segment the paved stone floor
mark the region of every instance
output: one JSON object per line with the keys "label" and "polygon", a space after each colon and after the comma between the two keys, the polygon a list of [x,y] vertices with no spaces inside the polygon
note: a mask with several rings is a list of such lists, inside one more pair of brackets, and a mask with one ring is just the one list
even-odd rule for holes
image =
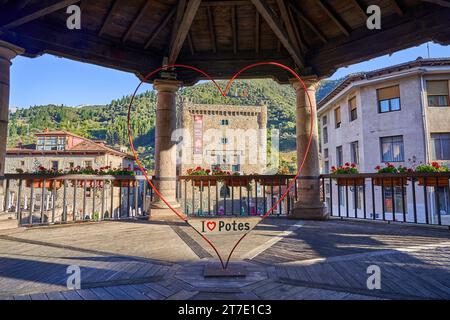
{"label": "paved stone floor", "polygon": [[[203,278],[205,264],[218,263],[214,251],[186,224],[176,222],[136,221],[107,222],[0,232],[0,299],[128,299],[368,299],[450,299],[450,230],[377,223],[334,220],[324,222],[292,221],[280,218],[266,220],[246,237],[233,255],[231,265],[243,267],[248,271],[246,278]],[[81,290],[67,290],[67,267],[71,265],[78,265],[81,271]],[[381,271],[381,290],[367,290],[367,267],[371,265],[378,265]],[[223,251],[228,251],[230,239],[219,236],[213,240]]]}

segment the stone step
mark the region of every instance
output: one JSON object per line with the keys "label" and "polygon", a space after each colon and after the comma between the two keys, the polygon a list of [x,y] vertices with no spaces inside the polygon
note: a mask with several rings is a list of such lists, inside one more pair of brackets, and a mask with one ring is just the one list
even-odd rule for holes
{"label": "stone step", "polygon": [[16,213],[0,213],[0,222],[7,220],[16,220]]}

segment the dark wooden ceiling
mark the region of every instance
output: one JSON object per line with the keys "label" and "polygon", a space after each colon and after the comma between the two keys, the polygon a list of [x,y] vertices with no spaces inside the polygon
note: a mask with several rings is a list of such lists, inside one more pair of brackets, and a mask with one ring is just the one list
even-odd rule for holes
{"label": "dark wooden ceiling", "polygon": [[[300,74],[323,77],[331,74],[336,68],[419,44],[429,40],[450,44],[450,0],[239,0],[235,1],[203,0],[63,0],[0,0],[0,38],[25,48],[27,56],[33,57],[47,53],[135,73],[141,77],[166,62],[194,65],[216,78],[228,78],[243,66],[260,61],[278,61],[296,69]],[[286,82],[290,76],[284,71],[271,67],[260,67],[245,72],[244,77],[273,77],[281,82]],[[66,29],[66,7],[77,3],[82,8],[82,30],[70,30]],[[382,30],[369,30],[366,26],[366,7],[373,4],[380,6],[382,14]],[[195,72],[178,69],[177,77],[187,83],[193,83],[200,78]]]}

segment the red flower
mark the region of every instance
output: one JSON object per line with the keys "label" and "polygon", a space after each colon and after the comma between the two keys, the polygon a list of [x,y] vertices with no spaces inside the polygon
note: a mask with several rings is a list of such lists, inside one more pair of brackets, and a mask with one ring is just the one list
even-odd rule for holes
{"label": "red flower", "polygon": [[439,163],[435,162],[432,162],[432,166],[435,168],[440,168],[440,167]]}
{"label": "red flower", "polygon": [[381,166],[377,166],[376,165],[375,170],[381,170]]}
{"label": "red flower", "polygon": [[350,163],[347,162],[346,161],[345,166],[350,166]]}
{"label": "red flower", "polygon": [[353,162],[351,165],[352,168],[355,168],[356,166],[355,162],[354,164]]}
{"label": "red flower", "polygon": [[337,167],[333,166],[332,165],[331,170],[335,171],[337,169],[335,168]]}

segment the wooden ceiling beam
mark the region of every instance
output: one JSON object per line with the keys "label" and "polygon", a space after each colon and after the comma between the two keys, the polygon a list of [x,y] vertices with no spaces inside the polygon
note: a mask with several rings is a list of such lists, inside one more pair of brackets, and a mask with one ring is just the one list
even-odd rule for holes
{"label": "wooden ceiling beam", "polygon": [[183,18],[180,24],[179,30],[176,35],[172,46],[170,49],[168,63],[171,64],[175,63],[178,57],[191,26],[199,7],[202,0],[190,0],[185,11]]}
{"label": "wooden ceiling beam", "polygon": [[404,15],[404,11],[400,5],[397,0],[391,0],[392,6],[393,4],[394,9],[399,16],[403,16]]}
{"label": "wooden ceiling beam", "polygon": [[203,2],[199,5],[203,7],[210,6],[234,6],[245,5],[249,5],[252,3],[248,0],[239,0],[235,1],[201,1]]}
{"label": "wooden ceiling beam", "polygon": [[151,32],[151,35],[149,39],[146,43],[144,47],[144,49],[148,49],[156,38],[160,33],[166,26],[172,17],[175,13],[176,9],[176,7],[173,7],[166,15],[159,25],[157,26],[155,30]]}
{"label": "wooden ceiling beam", "polygon": [[256,21],[255,22],[255,52],[258,53],[259,53],[260,49],[260,15],[258,11],[256,11],[255,16]]}
{"label": "wooden ceiling beam", "polygon": [[175,18],[172,30],[169,48],[171,48],[175,39],[177,33],[183,17],[185,11],[186,5],[186,0],[179,0],[177,6]]}
{"label": "wooden ceiling beam", "polygon": [[353,5],[357,10],[360,14],[362,18],[367,19],[368,15],[367,16],[366,9],[367,9],[362,3],[360,0],[352,0],[350,1],[354,4]]}
{"label": "wooden ceiling beam", "polygon": [[327,43],[328,41],[324,34],[320,31],[318,27],[300,11],[293,3],[289,1],[288,4],[289,6],[298,17],[315,33],[320,39],[323,43]]}
{"label": "wooden ceiling beam", "polygon": [[236,6],[232,6],[231,9],[231,15],[232,33],[233,51],[236,55],[238,49],[237,38],[238,36],[237,31],[236,12]]}
{"label": "wooden ceiling beam", "polygon": [[123,43],[127,41],[133,32],[140,21],[141,21],[145,14],[148,10],[152,1],[153,0],[146,0],[142,7],[139,10],[133,20],[133,21],[127,30],[122,38]]}
{"label": "wooden ceiling beam", "polygon": [[303,52],[306,52],[308,49],[305,41],[300,31],[300,27],[296,22],[294,18],[292,10],[290,8],[286,9],[288,10],[289,17],[292,22],[293,27],[295,35],[300,46]]}
{"label": "wooden ceiling beam", "polygon": [[210,6],[208,6],[207,8],[206,6],[208,18],[208,24],[210,36],[212,46],[212,50],[215,54],[217,51],[216,37],[215,33],[214,20],[213,14]]}
{"label": "wooden ceiling beam", "polygon": [[34,4],[24,8],[15,12],[2,12],[0,15],[0,26],[4,29],[10,29],[15,28],[57,11],[76,3],[81,0],[47,0],[45,1],[40,1]]}
{"label": "wooden ceiling beam", "polygon": [[292,23],[291,18],[289,14],[285,3],[284,0],[276,0],[278,7],[280,11],[281,18],[283,22],[285,27],[290,41],[293,45],[297,51],[300,51],[300,46],[299,42],[295,33],[294,27]]}
{"label": "wooden ceiling beam", "polygon": [[120,0],[113,0],[108,11],[103,23],[98,33],[99,36],[102,36],[104,34],[106,29],[109,25],[110,24],[115,12],[116,12],[119,6],[120,2]]}
{"label": "wooden ceiling beam", "polygon": [[192,38],[191,33],[189,30],[187,37],[188,43],[190,49],[191,55],[194,55],[195,53],[195,49]]}
{"label": "wooden ceiling beam", "polygon": [[444,0],[421,0],[421,1],[430,3],[438,5],[444,7],[450,8],[450,1]]}
{"label": "wooden ceiling beam", "polygon": [[349,36],[351,32],[350,28],[347,25],[337,13],[326,1],[327,0],[318,0],[317,3],[319,6],[329,17],[343,33],[347,36]]}
{"label": "wooden ceiling beam", "polygon": [[299,67],[304,67],[304,61],[300,54],[292,44],[283,29],[280,23],[274,17],[265,0],[251,0],[260,14],[268,24],[277,37],[288,52],[296,65]]}

